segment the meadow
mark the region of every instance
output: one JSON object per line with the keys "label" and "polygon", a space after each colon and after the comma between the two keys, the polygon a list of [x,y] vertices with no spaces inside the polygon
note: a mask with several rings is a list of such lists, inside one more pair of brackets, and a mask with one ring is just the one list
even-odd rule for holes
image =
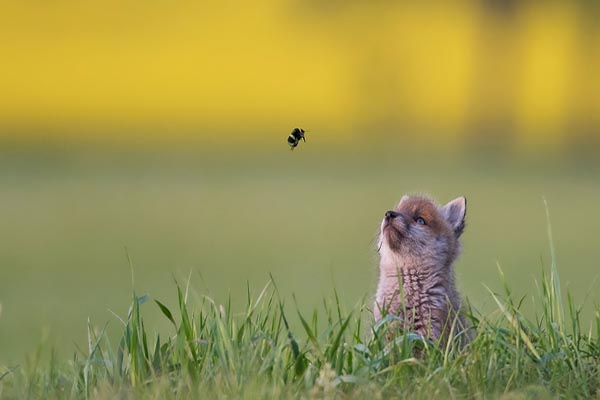
{"label": "meadow", "polygon": [[[153,303],[172,325],[170,335],[162,335],[146,329],[142,309],[151,298],[133,293],[131,306],[123,318],[116,316],[121,324],[122,336],[112,343],[104,328],[87,327],[87,345],[79,350],[69,362],[60,361],[53,352],[48,362],[41,361],[42,348],[23,365],[6,369],[0,376],[0,394],[10,398],[274,398],[328,399],[341,398],[496,398],[509,399],[600,398],[599,363],[600,309],[596,309],[593,323],[586,332],[581,320],[581,308],[575,305],[569,292],[564,303],[557,265],[553,262],[550,271],[541,275],[539,290],[532,298],[538,301],[534,319],[527,319],[520,310],[522,301],[513,297],[506,280],[504,296],[488,291],[498,309],[493,314],[481,314],[471,309],[465,313],[471,322],[472,339],[466,347],[429,341],[414,333],[394,331],[394,339],[390,341],[389,330],[397,317],[391,314],[374,324],[367,305],[360,303],[347,312],[341,304],[337,293],[324,299],[322,309],[305,316],[300,311],[286,312],[279,290],[272,279],[254,298],[248,286],[245,306],[241,312],[233,311],[231,299],[221,305],[205,295],[200,301],[189,301],[189,280],[185,287],[177,286],[177,314],[155,298]],[[294,330],[289,325],[290,314],[301,323],[302,328]]]}
{"label": "meadow", "polygon": [[[598,380],[598,296],[597,273],[600,188],[597,184],[597,165],[577,165],[561,160],[545,162],[402,155],[390,150],[348,148],[338,152],[306,146],[293,153],[286,151],[220,152],[216,155],[188,150],[149,152],[45,152],[3,154],[0,175],[0,241],[0,384],[7,397],[103,397],[143,395],[153,398],[210,393],[212,397],[357,396],[414,394],[420,396],[495,396],[514,389],[523,395],[597,396]],[[406,192],[426,192],[443,202],[463,194],[468,197],[467,228],[457,269],[460,288],[473,306],[478,335],[469,352],[440,348],[407,334],[393,351],[379,340],[386,324],[370,329],[369,309],[376,278],[375,236],[382,215]],[[563,294],[556,293],[557,277],[543,279],[542,271],[550,273],[552,265],[543,197],[548,201]],[[409,356],[411,346],[426,346],[429,355],[422,361]],[[510,289],[510,300],[506,299],[505,283]]]}

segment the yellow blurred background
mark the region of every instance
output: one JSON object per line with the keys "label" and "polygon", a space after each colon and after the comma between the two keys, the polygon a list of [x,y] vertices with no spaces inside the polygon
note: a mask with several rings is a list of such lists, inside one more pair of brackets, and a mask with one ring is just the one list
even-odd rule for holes
{"label": "yellow blurred background", "polygon": [[254,143],[266,142],[298,125],[349,141],[367,135],[402,133],[431,146],[460,147],[467,143],[489,143],[514,151],[553,151],[600,143],[600,7],[591,1],[529,1],[387,2],[270,0],[246,1],[54,1],[4,0],[0,6],[0,132],[4,137],[49,135],[70,138],[134,139],[138,142],[192,140],[209,136],[211,141],[257,131]]}

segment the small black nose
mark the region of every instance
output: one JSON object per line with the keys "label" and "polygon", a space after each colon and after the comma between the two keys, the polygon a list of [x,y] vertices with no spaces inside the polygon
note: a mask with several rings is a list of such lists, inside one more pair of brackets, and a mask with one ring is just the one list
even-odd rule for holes
{"label": "small black nose", "polygon": [[385,218],[389,220],[390,219],[397,218],[395,217],[399,216],[399,213],[390,210],[385,213]]}

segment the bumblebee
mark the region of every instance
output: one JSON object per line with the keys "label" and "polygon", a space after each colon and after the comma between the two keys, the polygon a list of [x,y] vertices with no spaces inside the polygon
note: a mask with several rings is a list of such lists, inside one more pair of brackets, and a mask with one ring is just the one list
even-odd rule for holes
{"label": "bumblebee", "polygon": [[294,149],[298,144],[301,139],[305,142],[306,142],[304,134],[305,134],[305,130],[300,128],[295,128],[290,134],[287,139],[287,141],[290,147],[290,150],[294,150]]}

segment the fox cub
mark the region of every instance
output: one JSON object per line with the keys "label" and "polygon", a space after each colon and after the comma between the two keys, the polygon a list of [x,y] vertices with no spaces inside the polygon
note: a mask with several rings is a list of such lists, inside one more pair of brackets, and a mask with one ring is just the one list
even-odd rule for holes
{"label": "fox cub", "polygon": [[403,196],[396,208],[386,212],[381,224],[378,247],[380,256],[379,279],[374,308],[374,315],[377,322],[387,314],[394,314],[401,319],[399,328],[417,333],[429,339],[447,341],[451,334],[455,336],[466,329],[464,318],[460,313],[461,307],[461,299],[456,287],[453,263],[459,255],[461,247],[459,240],[465,226],[466,198],[460,197],[443,206],[438,205],[430,199],[420,196]]}

